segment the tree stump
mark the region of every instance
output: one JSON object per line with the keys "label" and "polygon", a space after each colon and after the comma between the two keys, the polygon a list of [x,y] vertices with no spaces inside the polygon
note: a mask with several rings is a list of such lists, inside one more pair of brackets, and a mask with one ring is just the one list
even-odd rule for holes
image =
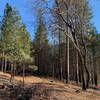
{"label": "tree stump", "polygon": [[0,89],[4,89],[5,87],[6,86],[2,83],[0,83]]}

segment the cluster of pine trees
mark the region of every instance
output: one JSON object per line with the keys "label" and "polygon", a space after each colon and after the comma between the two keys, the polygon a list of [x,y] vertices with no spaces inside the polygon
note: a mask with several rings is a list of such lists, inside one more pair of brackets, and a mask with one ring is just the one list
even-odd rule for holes
{"label": "cluster of pine trees", "polygon": [[[93,85],[97,85],[98,83],[98,77],[99,73],[98,71],[100,63],[100,36],[91,22],[92,15],[88,0],[54,0],[52,8],[49,4],[48,1],[40,0],[37,1],[39,2],[33,2],[36,3],[36,8],[38,8],[34,10],[38,13],[37,22],[38,23],[36,32],[33,40],[31,42],[30,37],[30,36],[26,29],[26,26],[22,23],[21,18],[18,12],[7,3],[4,11],[4,15],[1,20],[0,27],[0,63],[1,67],[0,67],[3,72],[9,71],[14,72],[18,71],[18,68],[23,71],[23,75],[24,77],[25,67],[28,67],[28,64],[31,62],[38,67],[38,69],[37,73],[40,75],[50,76],[54,78],[56,78],[67,83],[71,81],[76,81],[76,83],[81,84],[83,89],[87,89],[89,86],[89,84]],[[33,60],[31,59],[34,58]]]}
{"label": "cluster of pine trees", "polygon": [[17,68],[21,66],[22,67],[26,64],[24,63],[28,63],[28,60],[29,62],[31,58],[30,55],[30,36],[26,29],[26,26],[22,23],[21,18],[18,12],[15,8],[13,8],[7,3],[5,8],[4,11],[4,15],[2,17],[0,24],[0,68],[2,71],[3,72],[9,71],[13,73],[17,70]]}
{"label": "cluster of pine trees", "polygon": [[[100,50],[99,52],[100,46],[100,35],[96,30],[96,29],[92,23],[91,24],[92,12],[89,5],[89,1],[87,0],[54,0],[54,6],[52,7],[48,6],[48,2],[48,1],[39,0],[36,7],[38,7],[40,12],[40,8],[41,8],[43,12],[49,12],[49,15],[47,16],[46,17],[51,16],[50,17],[46,24],[44,24],[47,19],[44,14],[42,13],[39,19],[39,23],[33,44],[34,51],[36,64],[40,73],[59,79],[63,81],[66,81],[67,83],[71,81],[76,81],[77,83],[81,83],[83,89],[87,89],[89,86],[89,84],[94,85],[92,84],[97,85],[98,75],[98,71],[100,63]],[[49,37],[50,42],[48,47],[48,43],[47,39]],[[49,31],[47,34],[47,28]],[[46,34],[49,35],[47,38]],[[49,28],[45,27],[49,26]],[[44,5],[43,4],[44,1]]]}

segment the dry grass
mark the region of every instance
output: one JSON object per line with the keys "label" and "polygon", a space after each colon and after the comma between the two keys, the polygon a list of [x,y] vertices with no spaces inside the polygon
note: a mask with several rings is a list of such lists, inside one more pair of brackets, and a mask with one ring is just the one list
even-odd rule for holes
{"label": "dry grass", "polygon": [[[67,84],[65,84],[61,82],[52,80],[51,82],[51,79],[41,78],[33,76],[28,76],[26,77],[25,78],[25,84],[27,84],[23,87],[20,87],[20,86],[16,88],[16,87],[11,88],[13,89],[0,90],[0,98],[1,98],[0,100],[100,100],[100,90],[97,90],[89,89],[86,91],[82,91],[80,87],[75,85]],[[11,76],[9,75],[11,74],[8,74],[0,72],[0,78],[2,77],[8,80],[9,80]],[[14,79],[17,83],[22,82],[22,77],[20,76],[15,76]],[[6,95],[6,97],[4,96],[2,95]]]}

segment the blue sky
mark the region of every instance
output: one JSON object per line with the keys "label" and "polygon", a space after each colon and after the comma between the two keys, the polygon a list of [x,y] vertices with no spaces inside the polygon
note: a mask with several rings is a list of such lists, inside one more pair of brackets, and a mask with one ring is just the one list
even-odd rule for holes
{"label": "blue sky", "polygon": [[0,0],[0,15],[2,16],[3,15],[5,6],[7,2],[13,7],[15,7],[19,12],[21,16],[23,23],[25,23],[25,24],[27,28],[28,32],[30,32],[31,37],[35,36],[34,35],[34,31],[36,30],[35,25],[36,27],[35,23],[36,24],[35,20],[37,19],[33,16],[35,15],[30,7],[30,3],[28,1],[30,0]]}
{"label": "blue sky", "polygon": [[[34,35],[35,30],[36,32],[36,17],[34,17],[35,15],[34,11],[33,13],[31,6],[30,8],[31,3],[28,1],[33,1],[31,0],[0,0],[0,15],[3,15],[4,8],[6,3],[9,2],[9,4],[13,6],[13,7],[17,7],[16,8],[19,12],[22,18],[22,21],[26,24],[27,28],[27,29],[30,33],[31,37],[35,36]],[[90,0],[90,7],[92,8],[93,12],[93,17],[92,21],[97,29],[97,30],[100,34],[100,0]]]}
{"label": "blue sky", "polygon": [[100,34],[100,0],[90,0],[90,6],[92,9],[93,13],[93,17],[92,21],[97,29],[97,30]]}

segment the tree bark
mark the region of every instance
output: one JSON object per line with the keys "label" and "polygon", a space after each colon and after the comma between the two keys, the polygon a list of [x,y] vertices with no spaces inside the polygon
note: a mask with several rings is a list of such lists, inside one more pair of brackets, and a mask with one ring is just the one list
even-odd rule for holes
{"label": "tree bark", "polygon": [[2,52],[2,72],[4,72],[4,52]]}
{"label": "tree bark", "polygon": [[93,57],[93,65],[94,77],[94,83],[96,87],[98,85],[97,80],[97,68],[95,56],[95,47],[93,43],[92,47]]}
{"label": "tree bark", "polygon": [[11,76],[10,81],[12,84],[12,80],[14,79],[14,73],[13,72],[14,68],[14,64],[15,63],[11,64]]}
{"label": "tree bark", "polygon": [[6,72],[7,66],[7,59],[6,56],[4,62],[5,60],[5,67],[4,72]]}
{"label": "tree bark", "polygon": [[69,78],[70,78],[69,73],[69,38],[67,38],[67,72],[68,76],[67,74],[68,77],[68,84],[70,79]]}
{"label": "tree bark", "polygon": [[76,82],[79,83],[79,58],[77,50],[76,53],[76,68],[77,78]]}
{"label": "tree bark", "polygon": [[25,80],[24,82],[25,74],[25,64],[23,64],[23,87],[25,82]]}

